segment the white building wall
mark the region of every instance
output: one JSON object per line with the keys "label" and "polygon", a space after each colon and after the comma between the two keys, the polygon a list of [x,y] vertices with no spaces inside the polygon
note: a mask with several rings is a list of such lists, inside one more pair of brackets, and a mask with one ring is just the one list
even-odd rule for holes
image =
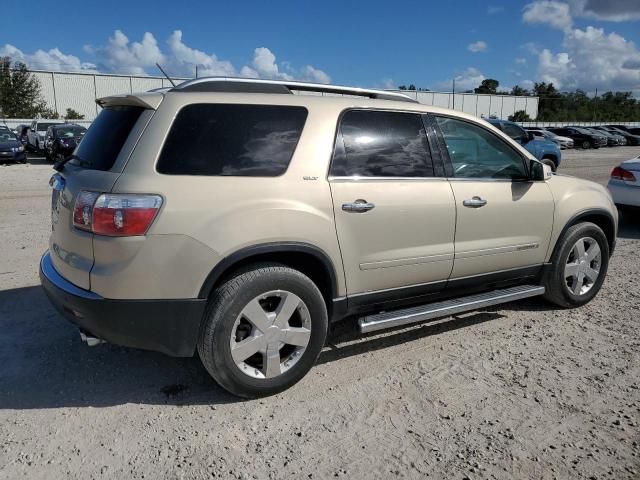
{"label": "white building wall", "polygon": [[[79,73],[69,73],[42,71],[33,71],[34,75],[40,82],[42,96],[49,107],[63,117],[67,108],[71,108],[84,115],[86,120],[93,120],[99,111],[94,99],[115,94],[123,94],[170,86],[169,81],[163,77],[114,75]],[[453,109],[481,117],[488,117],[492,115],[505,119],[518,110],[526,110],[532,120],[536,118],[538,110],[538,97],[519,97],[500,95],[484,95],[463,93],[435,92],[395,90],[411,97],[424,104]],[[187,80],[179,77],[178,81]]]}

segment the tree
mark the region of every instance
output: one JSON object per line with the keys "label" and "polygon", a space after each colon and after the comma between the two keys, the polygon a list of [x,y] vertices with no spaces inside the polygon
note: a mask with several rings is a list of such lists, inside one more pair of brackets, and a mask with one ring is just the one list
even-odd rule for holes
{"label": "tree", "polygon": [[69,120],[81,120],[85,118],[86,117],[82,114],[81,114],[73,109],[69,108],[67,108],[65,118]]}
{"label": "tree", "polygon": [[12,65],[10,57],[0,57],[0,106],[5,117],[12,118],[34,118],[38,116],[53,115],[57,115],[57,113],[50,110],[42,99],[41,94],[39,80],[29,72],[25,64],[17,62]]}
{"label": "tree", "polygon": [[481,85],[474,90],[476,94],[497,94],[497,89],[499,85],[499,81],[492,79],[486,79],[481,81]]}
{"label": "tree", "polygon": [[530,95],[529,91],[517,85],[515,85],[512,89],[510,93],[510,95],[517,96],[528,96]]}
{"label": "tree", "polygon": [[519,110],[515,112],[514,113],[514,114],[509,116],[508,119],[509,121],[518,122],[527,122],[532,121],[532,120],[525,110]]}

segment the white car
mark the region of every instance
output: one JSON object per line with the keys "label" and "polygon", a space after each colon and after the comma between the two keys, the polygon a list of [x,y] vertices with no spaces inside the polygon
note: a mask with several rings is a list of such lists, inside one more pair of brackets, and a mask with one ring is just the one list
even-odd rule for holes
{"label": "white car", "polygon": [[574,148],[574,140],[568,137],[560,136],[554,133],[542,128],[529,128],[526,130],[532,133],[536,136],[541,136],[552,142],[556,143],[561,149]]}
{"label": "white car", "polygon": [[608,185],[615,204],[619,207],[640,207],[640,155],[638,157],[625,161],[613,169]]}
{"label": "white car", "polygon": [[27,148],[32,151],[39,152],[44,149],[44,144],[46,131],[50,126],[65,123],[64,120],[37,119],[33,120],[27,132]]}

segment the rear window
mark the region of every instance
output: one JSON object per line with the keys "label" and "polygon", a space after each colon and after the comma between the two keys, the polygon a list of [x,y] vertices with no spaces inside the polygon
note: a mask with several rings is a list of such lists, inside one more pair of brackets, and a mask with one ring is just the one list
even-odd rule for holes
{"label": "rear window", "polygon": [[103,109],[91,125],[74,152],[74,159],[70,162],[75,165],[89,169],[105,171],[110,170],[134,126],[145,108],[126,106],[113,106]]}
{"label": "rear window", "polygon": [[193,104],[183,108],[177,115],[163,148],[157,166],[158,173],[180,175],[228,176],[279,176],[285,172],[292,157],[306,121],[307,111],[304,107],[286,106],[219,104]]}

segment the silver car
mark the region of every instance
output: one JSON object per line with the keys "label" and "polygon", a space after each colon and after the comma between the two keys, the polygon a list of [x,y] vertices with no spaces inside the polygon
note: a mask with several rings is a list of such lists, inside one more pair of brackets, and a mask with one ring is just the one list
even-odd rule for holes
{"label": "silver car", "polygon": [[615,203],[619,207],[640,207],[640,156],[623,162],[612,171],[608,186]]}

